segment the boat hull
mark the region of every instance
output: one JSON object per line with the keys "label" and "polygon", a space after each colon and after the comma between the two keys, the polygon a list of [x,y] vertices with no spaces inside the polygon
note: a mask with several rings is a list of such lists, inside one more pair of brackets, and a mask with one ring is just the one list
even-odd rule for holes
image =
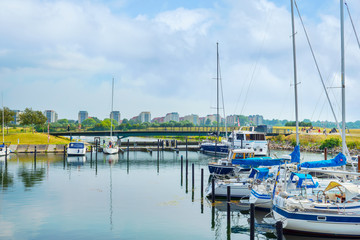
{"label": "boat hull", "polygon": [[226,166],[214,164],[209,164],[208,167],[210,173],[213,174],[217,174],[224,175],[233,173],[235,168],[234,166]]}
{"label": "boat hull", "polygon": [[[241,183],[235,182],[237,183],[222,184],[224,183],[215,183],[215,197],[227,197],[227,186],[230,186],[230,191],[232,199],[233,198],[249,198],[249,197],[251,190],[248,183]],[[211,184],[210,184],[207,190],[207,196],[212,196],[212,188]]]}
{"label": "boat hull", "polygon": [[113,148],[112,148],[107,147],[103,149],[103,153],[108,154],[116,154],[120,151],[119,150],[117,147]]}
{"label": "boat hull", "polygon": [[310,235],[317,236],[337,237],[358,238],[360,237],[360,216],[356,214],[357,215],[343,214],[332,214],[308,212],[303,212],[299,211],[297,212],[291,211],[281,208],[277,206],[274,206],[273,209],[274,218],[277,220],[282,220],[284,224],[284,232]]}
{"label": "boat hull", "polygon": [[272,206],[272,202],[271,195],[262,193],[257,191],[254,189],[252,189],[250,195],[249,202],[254,204],[256,208],[258,208],[267,210],[271,210]]}
{"label": "boat hull", "polygon": [[68,148],[67,151],[67,155],[70,156],[84,156],[86,153],[86,149],[84,148]]}
{"label": "boat hull", "polygon": [[204,153],[209,154],[215,155],[215,152],[217,155],[221,155],[225,156],[228,154],[229,150],[229,146],[224,144],[220,144],[220,143],[215,145],[215,143],[204,143],[200,145],[200,151]]}

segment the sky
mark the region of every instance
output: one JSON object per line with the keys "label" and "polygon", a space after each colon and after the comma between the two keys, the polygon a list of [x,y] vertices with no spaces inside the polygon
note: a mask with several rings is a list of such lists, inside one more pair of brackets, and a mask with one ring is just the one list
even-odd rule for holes
{"label": "sky", "polygon": [[[217,59],[216,44],[219,43],[220,74],[224,105],[220,99],[221,114],[263,115],[264,119],[282,119],[295,120],[294,85],[290,0],[83,0],[0,0],[0,90],[3,95],[3,105],[14,110],[23,110],[28,107],[34,110],[56,110],[59,118],[76,119],[80,110],[87,110],[89,115],[103,119],[108,117],[111,110],[112,79],[114,78],[114,110],[121,111],[121,118],[130,118],[144,111],[151,111],[152,118],[164,116],[170,112],[178,112],[180,116],[195,114],[202,116],[216,113]],[[341,121],[340,10],[340,0],[298,0],[297,4],[335,111],[337,119]],[[295,30],[299,119],[335,121],[329,105],[297,12],[295,12]],[[360,89],[360,50],[345,7],[345,51],[346,121],[360,120],[358,93]],[[360,30],[360,1],[347,0],[356,30]]]}

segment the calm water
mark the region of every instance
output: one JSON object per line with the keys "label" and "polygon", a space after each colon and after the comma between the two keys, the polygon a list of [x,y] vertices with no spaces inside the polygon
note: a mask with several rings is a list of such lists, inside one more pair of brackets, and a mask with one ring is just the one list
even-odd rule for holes
{"label": "calm water", "polygon": [[[38,154],[35,165],[32,154],[24,154],[12,155],[5,165],[4,158],[0,158],[1,181],[0,212],[0,239],[249,239],[248,211],[238,209],[234,211],[231,220],[231,232],[227,231],[226,212],[226,205],[218,204],[214,209],[207,199],[201,202],[200,184],[201,168],[204,168],[204,188],[207,184],[208,176],[207,163],[213,159],[208,156],[198,153],[189,152],[189,173],[187,181],[185,174],[185,160],[183,176],[181,176],[181,166],[180,155],[186,156],[185,151],[178,154],[170,152],[161,153],[158,160],[157,153],[152,154],[137,152],[130,152],[128,161],[127,154],[121,155],[105,156],[99,152],[97,162],[94,153],[91,161],[89,152],[85,158],[71,157],[64,160],[63,155],[47,154],[42,155]],[[255,239],[276,239],[275,234],[258,231]],[[191,167],[194,162],[195,176],[194,191],[192,191]],[[324,159],[320,154],[305,155],[305,159]],[[261,221],[266,213],[257,212],[257,221]],[[286,239],[303,239],[296,237],[286,236]],[[288,152],[276,152],[279,156]]]}

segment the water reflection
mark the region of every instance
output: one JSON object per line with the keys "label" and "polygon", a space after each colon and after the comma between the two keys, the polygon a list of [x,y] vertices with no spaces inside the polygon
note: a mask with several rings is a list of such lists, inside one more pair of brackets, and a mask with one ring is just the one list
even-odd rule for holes
{"label": "water reflection", "polygon": [[27,169],[24,165],[19,168],[18,175],[21,179],[24,184],[25,188],[25,190],[29,190],[37,184],[41,183],[44,180],[45,176],[45,168],[42,167],[41,169]]}
{"label": "water reflection", "polygon": [[0,157],[0,181],[2,189],[2,191],[4,191],[8,190],[8,188],[13,186],[14,182],[14,177],[12,173],[9,173],[8,168],[7,162],[5,162],[5,157]]}
{"label": "water reflection", "polygon": [[83,166],[85,164],[86,160],[86,156],[68,156],[67,158],[67,162],[68,166]]}

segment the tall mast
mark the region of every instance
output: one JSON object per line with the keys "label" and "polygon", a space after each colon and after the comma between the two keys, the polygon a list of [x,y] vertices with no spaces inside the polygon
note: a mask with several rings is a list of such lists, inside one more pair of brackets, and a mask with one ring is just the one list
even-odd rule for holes
{"label": "tall mast", "polygon": [[345,116],[345,66],[344,47],[344,21],[343,0],[340,0],[340,18],[341,22],[340,27],[341,25],[341,79],[342,99],[342,150],[344,154],[347,154],[346,135],[346,131],[345,127],[346,123]]}
{"label": "tall mast", "polygon": [[110,135],[112,138],[112,131],[113,127],[112,125],[113,111],[113,102],[114,88],[114,77],[112,80],[112,97],[111,110],[110,119],[111,117],[110,121],[111,119],[111,135]]}
{"label": "tall mast", "polygon": [[219,134],[219,57],[218,46],[218,42],[217,44],[217,138],[216,142],[218,140]]}
{"label": "tall mast", "polygon": [[3,145],[4,143],[4,111],[3,96],[3,92],[2,94],[2,129],[3,141]]}
{"label": "tall mast", "polygon": [[294,83],[295,101],[295,109],[296,127],[296,145],[299,145],[299,131],[298,112],[298,106],[297,87],[297,78],[296,59],[295,38],[294,15],[293,4],[293,0],[289,0],[291,1],[291,9],[292,27],[292,34],[293,56],[294,74]]}

